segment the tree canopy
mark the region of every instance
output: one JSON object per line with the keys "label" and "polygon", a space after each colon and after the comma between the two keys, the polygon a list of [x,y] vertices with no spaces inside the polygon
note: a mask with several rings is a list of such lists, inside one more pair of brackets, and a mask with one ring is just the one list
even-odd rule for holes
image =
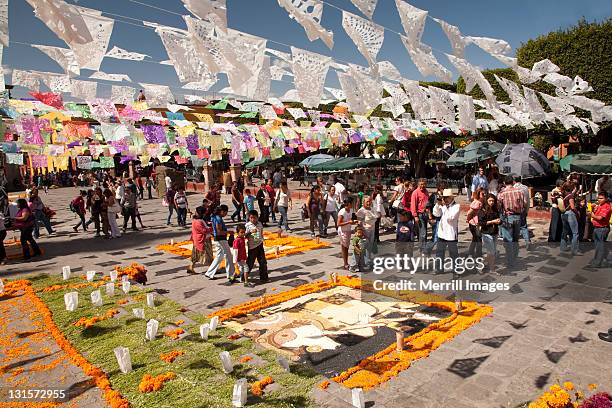
{"label": "tree canopy", "polygon": [[[576,25],[564,30],[555,31],[530,40],[520,46],[516,54],[519,65],[530,69],[535,62],[547,58],[560,67],[560,73],[573,78],[576,74],[589,82],[595,91],[585,94],[586,97],[597,99],[608,104],[612,104],[612,77],[610,71],[612,64],[612,19],[608,19],[602,22],[587,22],[582,18]],[[537,87],[543,85],[542,81],[531,86],[535,89],[554,93],[554,87],[548,84],[545,90]]]}

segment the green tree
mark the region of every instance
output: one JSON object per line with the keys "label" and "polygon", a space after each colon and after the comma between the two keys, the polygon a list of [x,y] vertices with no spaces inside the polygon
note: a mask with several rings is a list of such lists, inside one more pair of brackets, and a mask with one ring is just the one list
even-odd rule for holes
{"label": "green tree", "polygon": [[[607,104],[612,104],[612,76],[609,69],[612,65],[612,18],[601,22],[588,22],[583,18],[576,25],[563,30],[554,31],[526,42],[519,47],[516,53],[519,65],[530,69],[535,62],[547,58],[560,67],[560,73],[573,78],[576,74],[589,82],[595,91],[585,94],[585,96],[603,101]],[[554,92],[554,87],[541,81],[530,86],[543,92]]]}

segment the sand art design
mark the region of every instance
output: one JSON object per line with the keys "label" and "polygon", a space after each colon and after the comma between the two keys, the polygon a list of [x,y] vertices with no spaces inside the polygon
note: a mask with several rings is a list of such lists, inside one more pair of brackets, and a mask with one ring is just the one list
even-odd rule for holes
{"label": "sand art design", "polygon": [[408,302],[377,294],[369,294],[367,302],[362,299],[362,291],[343,286],[336,287],[294,299],[260,310],[258,314],[253,314],[227,321],[227,325],[237,331],[241,332],[263,346],[284,355],[294,361],[306,363],[322,374],[331,377],[355,365],[360,361],[380,350],[381,346],[395,341],[394,327],[404,327],[407,335],[418,332],[430,324],[450,315],[450,311],[424,306],[416,303]]}

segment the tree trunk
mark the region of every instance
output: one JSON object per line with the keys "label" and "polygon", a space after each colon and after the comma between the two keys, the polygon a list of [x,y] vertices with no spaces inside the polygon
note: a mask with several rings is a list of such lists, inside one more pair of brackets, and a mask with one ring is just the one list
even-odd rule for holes
{"label": "tree trunk", "polygon": [[349,146],[348,151],[348,157],[360,157],[363,150],[362,149],[362,143],[352,143],[347,146]]}
{"label": "tree trunk", "polygon": [[416,178],[421,178],[426,176],[425,169],[426,171],[426,165],[425,160],[429,154],[435,146],[435,142],[428,140],[418,143],[409,143],[406,147],[406,151],[409,157],[411,171]]}

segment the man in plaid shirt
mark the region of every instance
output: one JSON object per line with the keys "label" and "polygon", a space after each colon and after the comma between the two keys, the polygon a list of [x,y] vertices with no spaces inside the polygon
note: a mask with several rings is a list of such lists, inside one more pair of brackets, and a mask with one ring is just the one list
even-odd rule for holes
{"label": "man in plaid shirt", "polygon": [[498,200],[500,204],[502,224],[501,225],[501,234],[504,241],[504,245],[506,249],[506,262],[508,267],[513,267],[518,256],[518,243],[520,234],[521,222],[521,215],[525,207],[525,198],[523,190],[514,184],[514,179],[510,174],[504,179],[505,187],[498,195]]}

